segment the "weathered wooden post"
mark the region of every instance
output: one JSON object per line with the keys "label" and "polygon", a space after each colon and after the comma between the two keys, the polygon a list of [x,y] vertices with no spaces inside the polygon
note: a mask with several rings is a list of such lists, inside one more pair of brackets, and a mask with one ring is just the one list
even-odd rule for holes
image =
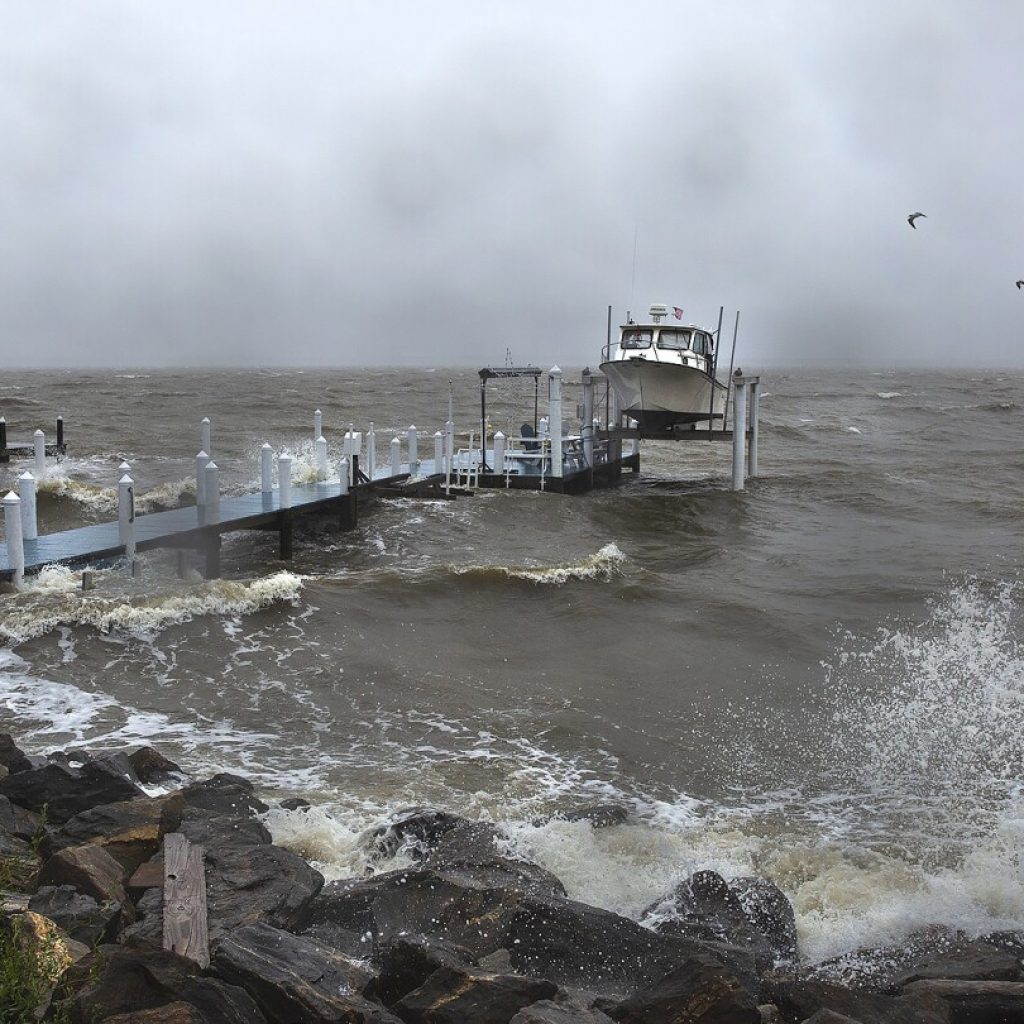
{"label": "weathered wooden post", "polygon": [[737,491],[743,490],[745,485],[746,420],[746,409],[747,385],[738,370],[734,376],[733,431],[732,490]]}
{"label": "weathered wooden post", "polygon": [[397,476],[401,474],[401,442],[399,436],[394,436],[390,444],[391,476]]}
{"label": "weathered wooden post", "polygon": [[219,503],[220,499],[218,466],[211,459],[204,468],[204,489],[208,518],[216,517],[219,513]]}
{"label": "weathered wooden post", "polygon": [[410,425],[407,431],[407,437],[409,468],[410,475],[414,477],[418,475],[419,466],[418,453],[418,437],[416,425]]}
{"label": "weathered wooden post", "polygon": [[503,432],[499,430],[494,434],[493,445],[494,472],[499,475],[504,473],[505,452],[506,438]]}
{"label": "weathered wooden post", "polygon": [[56,420],[56,444],[58,452],[63,452],[65,447],[64,436],[64,420],[62,416],[58,416]]}
{"label": "weathered wooden post", "polygon": [[35,475],[37,480],[41,480],[45,476],[46,470],[45,434],[41,429],[37,429],[34,434],[34,455]]}
{"label": "weathered wooden post", "polygon": [[212,453],[211,440],[211,422],[209,417],[204,417],[201,423],[201,450],[208,453]]}
{"label": "weathered wooden post", "polygon": [[16,588],[20,588],[24,578],[25,560],[21,512],[20,508],[21,502],[17,494],[11,491],[3,499],[5,531],[8,561],[12,574],[12,582]]}
{"label": "weathered wooden post", "polygon": [[552,477],[559,478],[563,477],[563,463],[562,452],[563,448],[562,409],[562,372],[556,364],[549,372],[550,391],[549,414],[549,429],[551,441],[552,463]]}
{"label": "weathered wooden post", "polygon": [[264,443],[261,447],[260,457],[261,465],[261,493],[270,493],[273,488],[273,452],[270,443]]}
{"label": "weathered wooden post", "polygon": [[210,457],[204,448],[197,455],[195,460],[196,480],[196,506],[201,507],[206,505],[205,482],[205,470],[210,461]]}
{"label": "weathered wooden post", "polygon": [[444,458],[443,454],[444,440],[444,436],[439,429],[434,435],[434,473],[438,474],[443,472],[443,462]]}
{"label": "weathered wooden post", "polygon": [[130,561],[135,558],[136,549],[134,500],[134,483],[131,477],[126,474],[120,479],[118,489],[118,525],[119,543],[125,546],[125,556]]}
{"label": "weathered wooden post", "polygon": [[20,475],[18,485],[18,494],[21,500],[22,535],[24,540],[34,540],[38,538],[37,521],[37,506],[36,483],[35,479],[31,473],[27,471]]}
{"label": "weathered wooden post", "polygon": [[372,484],[376,463],[375,441],[376,442],[374,425],[371,420],[367,434],[367,476]]}
{"label": "weathered wooden post", "polygon": [[314,431],[313,436],[315,441],[321,437],[323,433],[322,428],[322,412],[319,408],[314,411]]}
{"label": "weathered wooden post", "polygon": [[328,448],[326,439],[321,435],[316,438],[315,445],[317,473],[317,478],[318,482],[322,482],[327,478],[329,470],[328,463]]}
{"label": "weathered wooden post", "polygon": [[278,459],[279,493],[279,504],[280,508],[291,508],[291,479],[292,457],[288,455],[281,455]]}
{"label": "weathered wooden post", "polygon": [[748,476],[754,478],[758,476],[758,444],[759,422],[759,400],[760,396],[759,377],[755,377],[750,382],[749,386],[750,390],[749,415],[750,425],[748,471]]}

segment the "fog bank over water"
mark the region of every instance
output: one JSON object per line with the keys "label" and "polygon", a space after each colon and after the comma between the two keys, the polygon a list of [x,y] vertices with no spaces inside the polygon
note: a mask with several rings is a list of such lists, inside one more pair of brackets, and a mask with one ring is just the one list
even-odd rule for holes
{"label": "fog bank over water", "polygon": [[[515,361],[594,363],[604,334],[606,309],[643,311],[652,300],[683,306],[688,318],[714,325],[719,305],[741,310],[742,360],[752,364],[1019,365],[1024,313],[1021,172],[1023,144],[1018,128],[1024,25],[1007,4],[872,0],[862,5],[635,3],[414,4],[185,2],[163,9],[113,0],[63,5],[11,0],[0,36],[0,134],[0,363],[11,365],[469,364]],[[918,209],[926,214],[912,230],[905,217]]]}

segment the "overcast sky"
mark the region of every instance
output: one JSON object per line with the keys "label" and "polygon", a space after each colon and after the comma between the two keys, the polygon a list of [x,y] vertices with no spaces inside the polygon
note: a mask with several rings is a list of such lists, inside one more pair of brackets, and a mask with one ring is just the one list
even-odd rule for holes
{"label": "overcast sky", "polygon": [[[1024,206],[1024,21],[1019,3],[952,0],[723,0],[342,2],[0,0],[0,361],[6,365],[376,364],[481,365],[505,360],[596,364],[609,303],[617,320],[656,301],[684,307],[688,318],[714,326],[720,305],[741,310],[740,350],[745,366],[800,363],[1021,365],[1024,360]],[[912,231],[905,218],[918,209],[928,214]]]}

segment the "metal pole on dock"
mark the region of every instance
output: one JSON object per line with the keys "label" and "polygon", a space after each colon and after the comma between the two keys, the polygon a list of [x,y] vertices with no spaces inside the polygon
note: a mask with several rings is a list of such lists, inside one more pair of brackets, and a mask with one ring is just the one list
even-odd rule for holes
{"label": "metal pole on dock", "polygon": [[317,480],[322,481],[326,479],[328,475],[328,459],[327,440],[320,434],[315,441],[317,472]]}
{"label": "metal pole on dock", "polygon": [[211,441],[211,422],[209,417],[204,417],[200,424],[201,428],[201,451],[208,453],[212,452]]}
{"label": "metal pole on dock", "polygon": [[396,476],[401,474],[401,442],[399,436],[394,436],[390,444],[391,475]]}
{"label": "metal pole on dock", "polygon": [[0,416],[0,456],[2,456],[6,453],[7,445],[7,426],[5,417]]}
{"label": "metal pole on dock", "polygon": [[436,431],[434,435],[434,474],[443,472],[443,447],[444,437],[441,431]]}
{"label": "metal pole on dock", "polygon": [[750,429],[748,467],[748,476],[753,478],[758,476],[758,442],[759,420],[759,380],[754,380],[749,384],[750,392],[749,413]]}
{"label": "metal pole on dock", "polygon": [[584,456],[588,468],[593,469],[594,463],[594,385],[589,369],[584,370],[582,377],[583,391],[583,412],[581,428]]}
{"label": "metal pole on dock", "polygon": [[204,448],[197,455],[195,460],[196,478],[196,502],[197,506],[205,506],[206,502],[205,483],[205,468],[210,461],[210,457]]}
{"label": "metal pole on dock", "polygon": [[27,471],[19,476],[18,487],[18,494],[21,500],[21,509],[22,531],[23,540],[34,540],[38,538],[36,482],[32,474]]}
{"label": "metal pole on dock", "polygon": [[499,430],[494,434],[494,446],[493,450],[494,456],[494,464],[493,471],[497,474],[504,474],[504,468],[506,438],[503,432]]}
{"label": "metal pole on dock", "polygon": [[746,409],[747,387],[746,383],[742,377],[736,376],[734,380],[733,433],[732,490],[739,491],[744,489],[745,481],[746,422]]}
{"label": "metal pole on dock", "polygon": [[288,455],[281,455],[278,459],[279,491],[279,507],[283,509],[291,508],[291,479],[292,457]]}
{"label": "metal pole on dock", "polygon": [[321,437],[323,433],[322,428],[322,412],[319,408],[314,411],[314,431],[313,436],[315,441]]}
{"label": "metal pole on dock", "polygon": [[563,435],[562,428],[562,372],[556,364],[549,372],[550,393],[549,402],[549,432],[551,440],[552,466],[552,476],[560,479],[563,475],[562,442]]}
{"label": "metal pole on dock", "polygon": [[17,494],[12,491],[3,498],[6,544],[7,548],[8,562],[12,571],[12,580],[15,587],[19,588],[23,582],[25,561],[21,512],[20,508],[21,502]]}
{"label": "metal pole on dock", "polygon": [[362,433],[354,431],[354,423],[350,423],[349,428],[345,435],[343,446],[343,453],[348,459],[348,483],[350,487],[357,485],[358,461],[362,447]]}
{"label": "metal pole on dock", "polygon": [[62,416],[58,416],[56,420],[56,443],[58,452],[62,452],[64,449],[64,420]]}
{"label": "metal pole on dock", "polygon": [[273,465],[273,452],[270,443],[264,443],[261,447],[260,457],[261,465],[261,492],[268,493],[272,491],[273,487],[272,471]]}
{"label": "metal pole on dock", "polygon": [[219,512],[219,502],[220,496],[218,467],[211,459],[204,468],[204,487],[206,503],[206,509],[209,515],[216,516]]}
{"label": "metal pole on dock", "polygon": [[34,451],[35,473],[37,479],[41,479],[45,476],[46,472],[45,435],[41,429],[34,432]]}
{"label": "metal pole on dock", "polygon": [[374,478],[374,474],[376,463],[376,457],[375,444],[376,442],[374,424],[371,420],[367,434],[367,475],[371,483]]}
{"label": "metal pole on dock", "polygon": [[119,543],[125,546],[125,556],[130,560],[135,559],[136,550],[134,500],[134,483],[132,478],[126,474],[120,479],[118,489],[118,527]]}

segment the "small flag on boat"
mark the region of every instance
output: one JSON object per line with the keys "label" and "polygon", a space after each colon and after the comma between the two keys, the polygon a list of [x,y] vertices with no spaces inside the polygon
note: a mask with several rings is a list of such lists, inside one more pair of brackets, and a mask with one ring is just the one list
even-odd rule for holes
{"label": "small flag on boat", "polygon": [[673,307],[673,314],[677,320],[681,320],[683,315],[683,309],[678,307]]}

